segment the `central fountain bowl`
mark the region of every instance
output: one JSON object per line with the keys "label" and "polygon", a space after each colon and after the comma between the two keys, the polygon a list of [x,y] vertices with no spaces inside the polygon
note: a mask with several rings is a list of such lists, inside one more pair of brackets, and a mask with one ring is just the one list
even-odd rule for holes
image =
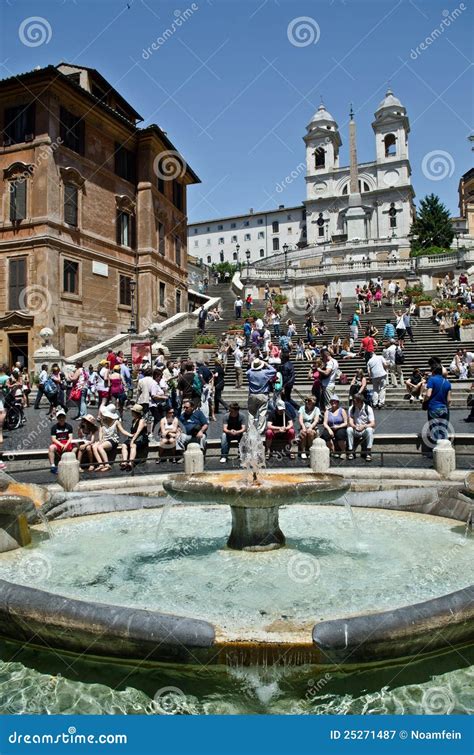
{"label": "central fountain bowl", "polygon": [[162,484],[165,489],[175,499],[186,502],[227,504],[231,507],[232,519],[232,529],[227,542],[228,547],[236,550],[265,551],[283,547],[285,543],[285,537],[279,526],[279,506],[295,503],[331,503],[343,495],[350,488],[350,483],[339,475],[309,473],[293,474],[260,472],[253,480],[251,473],[239,472],[210,473],[204,472],[192,475],[180,474],[171,477]]}

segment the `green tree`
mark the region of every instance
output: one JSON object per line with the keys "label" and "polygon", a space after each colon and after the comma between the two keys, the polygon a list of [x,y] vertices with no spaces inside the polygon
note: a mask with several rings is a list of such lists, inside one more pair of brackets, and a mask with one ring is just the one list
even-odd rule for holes
{"label": "green tree", "polygon": [[454,234],[449,211],[435,194],[430,194],[421,200],[418,212],[416,218],[413,223],[409,235],[412,255],[416,255],[432,247],[437,247],[449,250]]}

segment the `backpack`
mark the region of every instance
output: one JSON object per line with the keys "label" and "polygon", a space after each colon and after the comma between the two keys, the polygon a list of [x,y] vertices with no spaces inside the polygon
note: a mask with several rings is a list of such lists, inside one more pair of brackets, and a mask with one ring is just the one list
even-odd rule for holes
{"label": "backpack", "polygon": [[395,363],[396,365],[400,365],[404,364],[405,360],[405,355],[403,351],[400,347],[397,347],[395,353]]}
{"label": "backpack", "polygon": [[50,376],[43,385],[44,392],[47,398],[54,398],[58,392],[58,387],[54,380]]}
{"label": "backpack", "polygon": [[203,387],[203,383],[199,374],[195,373],[193,378],[192,387],[192,391],[195,395],[200,397],[202,393]]}

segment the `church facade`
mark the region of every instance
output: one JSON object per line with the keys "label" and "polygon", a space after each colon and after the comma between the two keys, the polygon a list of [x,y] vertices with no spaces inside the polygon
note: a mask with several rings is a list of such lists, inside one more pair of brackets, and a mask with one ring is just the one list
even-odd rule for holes
{"label": "church facade", "polygon": [[408,151],[409,122],[405,108],[389,89],[376,111],[372,125],[375,143],[375,160],[358,164],[355,134],[355,123],[351,113],[350,132],[350,166],[340,167],[339,152],[342,141],[337,122],[322,103],[309,123],[304,138],[306,146],[306,197],[307,241],[310,246],[333,244],[340,246],[341,251],[366,244],[396,240],[399,249],[409,245],[407,237],[414,215],[414,192],[411,182],[411,170]]}

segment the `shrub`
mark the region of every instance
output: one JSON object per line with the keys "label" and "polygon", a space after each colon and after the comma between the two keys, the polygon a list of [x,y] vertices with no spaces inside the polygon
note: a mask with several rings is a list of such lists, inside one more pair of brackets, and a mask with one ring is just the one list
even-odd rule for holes
{"label": "shrub", "polygon": [[214,335],[202,334],[196,336],[193,343],[193,347],[206,345],[213,346],[217,346],[217,340]]}

